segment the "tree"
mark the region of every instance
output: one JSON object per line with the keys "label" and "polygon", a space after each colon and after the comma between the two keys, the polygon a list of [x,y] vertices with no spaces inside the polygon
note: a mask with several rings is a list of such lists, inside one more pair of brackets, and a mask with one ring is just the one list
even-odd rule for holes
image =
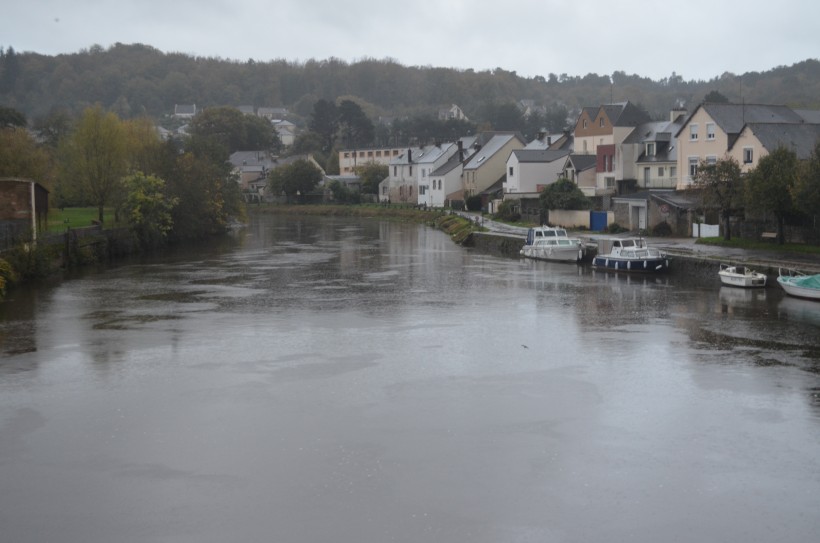
{"label": "tree", "polygon": [[777,241],[781,244],[785,242],[784,229],[785,219],[795,210],[792,198],[792,193],[798,176],[798,162],[796,153],[783,147],[779,147],[774,151],[760,159],[756,168],[749,173],[747,181],[747,204],[753,208],[771,212],[775,215],[777,222]]}
{"label": "tree", "polygon": [[289,200],[297,196],[306,194],[315,189],[322,178],[322,172],[308,160],[304,159],[299,159],[290,164],[273,169],[269,175],[269,188],[273,194],[285,194]]}
{"label": "tree", "polygon": [[192,121],[190,130],[192,138],[207,139],[223,147],[229,155],[238,150],[274,150],[280,147],[281,143],[272,124],[265,119],[252,115],[245,114],[233,107],[210,107],[195,116]]}
{"label": "tree", "polygon": [[703,102],[706,103],[729,103],[729,99],[722,94],[716,90],[712,90],[705,96]]}
{"label": "tree", "polygon": [[27,120],[24,114],[12,108],[0,106],[0,129],[12,127],[26,127],[27,123]]}
{"label": "tree", "polygon": [[820,140],[815,145],[814,149],[808,161],[805,162],[800,170],[794,190],[794,202],[797,208],[808,216],[816,218],[820,211]]}
{"label": "tree", "polygon": [[585,210],[591,208],[591,202],[574,182],[566,178],[561,178],[543,189],[539,197],[541,208],[545,213],[552,209],[559,210]]}
{"label": "tree", "polygon": [[332,150],[339,127],[339,114],[336,105],[331,101],[320,99],[315,103],[308,126],[310,131],[318,135],[321,139],[323,147],[321,151],[328,153]]}
{"label": "tree", "polygon": [[0,130],[0,176],[17,177],[31,179],[50,187],[54,177],[54,164],[51,153],[36,143],[24,128],[6,128]]}
{"label": "tree", "polygon": [[65,179],[92,204],[98,207],[98,220],[102,223],[104,219],[104,208],[115,200],[121,193],[121,179],[126,172],[127,163],[125,131],[120,120],[112,113],[105,113],[100,105],[85,110],[75,130],[67,140],[61,150]]}
{"label": "tree", "polygon": [[344,100],[338,105],[339,123],[340,130],[346,147],[350,149],[369,144],[373,142],[375,131],[373,124],[367,117],[359,105],[351,100]]}
{"label": "tree", "polygon": [[126,194],[124,206],[125,217],[133,233],[143,247],[148,248],[157,246],[164,242],[173,225],[172,211],[178,201],[177,197],[168,197],[165,193],[166,184],[162,179],[152,176],[147,176],[141,173],[136,173],[124,178],[123,183]]}
{"label": "tree", "polygon": [[704,200],[706,204],[717,208],[724,224],[724,237],[727,241],[731,239],[730,224],[730,218],[734,210],[742,206],[744,193],[740,166],[732,157],[718,160],[714,163],[701,162],[694,177],[695,185],[703,190]]}
{"label": "tree", "polygon": [[362,192],[366,194],[378,194],[379,185],[389,174],[389,169],[387,165],[379,164],[374,162],[370,162],[363,165],[356,166],[354,172],[358,175],[362,182]]}

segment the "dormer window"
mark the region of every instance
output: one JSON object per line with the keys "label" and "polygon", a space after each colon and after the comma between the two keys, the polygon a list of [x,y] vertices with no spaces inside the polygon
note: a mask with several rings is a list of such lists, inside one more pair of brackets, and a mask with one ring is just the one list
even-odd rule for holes
{"label": "dormer window", "polygon": [[655,142],[648,142],[650,143],[646,143],[646,154],[649,158],[656,155],[656,146]]}

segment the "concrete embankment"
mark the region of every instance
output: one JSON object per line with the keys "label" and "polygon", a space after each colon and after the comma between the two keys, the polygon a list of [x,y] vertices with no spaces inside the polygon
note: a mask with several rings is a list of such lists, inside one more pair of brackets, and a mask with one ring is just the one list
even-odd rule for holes
{"label": "concrete embankment", "polygon": [[[730,249],[696,244],[694,239],[676,239],[654,238],[647,241],[649,245],[667,252],[672,261],[670,265],[669,275],[685,274],[691,276],[701,276],[709,280],[716,280],[720,264],[729,264],[744,265],[770,276],[769,287],[778,286],[774,278],[777,277],[779,268],[797,269],[805,273],[820,273],[820,259],[815,255],[784,254],[773,251],[759,251],[740,249]],[[511,258],[521,258],[519,252],[525,240],[523,236],[512,235],[493,232],[475,232],[465,241],[464,245],[489,254]],[[589,249],[583,265],[590,265],[594,250],[591,236],[585,236]]]}

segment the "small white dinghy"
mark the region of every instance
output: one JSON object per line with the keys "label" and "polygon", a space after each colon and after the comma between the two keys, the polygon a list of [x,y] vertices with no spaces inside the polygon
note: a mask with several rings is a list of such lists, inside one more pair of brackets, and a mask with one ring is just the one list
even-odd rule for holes
{"label": "small white dinghy", "polygon": [[723,285],[745,288],[761,288],[766,286],[767,278],[765,274],[755,271],[745,266],[734,266],[725,264],[721,264],[718,274]]}

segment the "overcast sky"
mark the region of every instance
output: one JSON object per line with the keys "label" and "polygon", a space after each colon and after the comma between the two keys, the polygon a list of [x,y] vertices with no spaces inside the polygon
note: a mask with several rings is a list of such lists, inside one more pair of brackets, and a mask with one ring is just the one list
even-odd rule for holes
{"label": "overcast sky", "polygon": [[4,0],[0,13],[0,47],[51,55],[77,52],[96,44],[106,48],[118,42],[126,44],[141,43],[169,52],[244,61],[282,59],[297,62],[334,57],[351,62],[364,58],[393,59],[404,65],[486,70],[498,67],[526,76],[610,74],[621,71],[658,80],[674,72],[687,80],[712,78],[727,72],[763,71],[820,56],[820,2],[812,0],[688,0],[673,2],[638,0],[422,0],[399,2],[392,0],[69,0]]}

